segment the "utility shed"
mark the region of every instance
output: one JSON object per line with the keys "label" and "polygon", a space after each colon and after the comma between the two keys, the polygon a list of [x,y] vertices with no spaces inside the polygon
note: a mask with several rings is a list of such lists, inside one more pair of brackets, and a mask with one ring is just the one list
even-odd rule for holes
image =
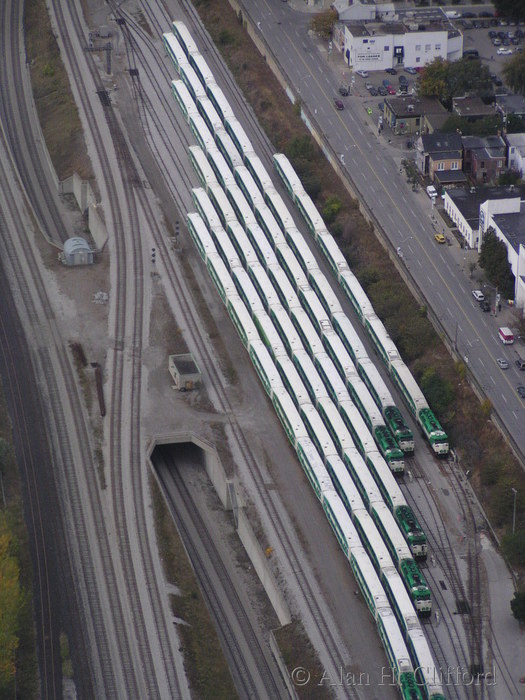
{"label": "utility shed", "polygon": [[201,373],[191,353],[185,354],[169,355],[169,371],[174,380],[176,389],[183,391],[191,390],[197,387],[201,382]]}
{"label": "utility shed", "polygon": [[62,263],[69,266],[86,265],[94,264],[94,254],[86,240],[81,237],[73,237],[66,240],[64,244],[63,252],[59,254],[59,258]]}

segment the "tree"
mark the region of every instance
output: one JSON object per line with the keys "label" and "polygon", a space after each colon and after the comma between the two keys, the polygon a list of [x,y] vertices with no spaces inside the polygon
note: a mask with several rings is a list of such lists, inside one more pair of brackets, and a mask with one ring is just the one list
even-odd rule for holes
{"label": "tree", "polygon": [[322,38],[329,39],[332,35],[334,25],[338,18],[338,12],[335,10],[329,10],[317,14],[310,20],[310,29]]}
{"label": "tree", "polygon": [[465,117],[453,113],[447,119],[440,130],[447,133],[454,133],[458,131],[463,135],[474,135],[481,136],[496,135],[498,131],[502,131],[503,121],[501,114],[496,114],[472,121]]}
{"label": "tree", "polygon": [[525,0],[494,0],[494,5],[499,16],[508,17],[517,21],[521,20],[525,20]]}
{"label": "tree", "polygon": [[508,261],[507,247],[504,242],[498,239],[493,229],[489,228],[485,234],[480,253],[478,263],[480,268],[484,269],[490,282],[497,287],[503,297],[512,299],[514,295],[515,279]]}
{"label": "tree", "polygon": [[521,53],[517,53],[507,61],[503,69],[503,74],[505,81],[514,92],[518,94],[525,94],[525,55]]}
{"label": "tree", "polygon": [[436,96],[442,101],[448,97],[448,81],[447,79],[449,62],[439,57],[426,66],[419,79],[419,93],[424,96]]}
{"label": "tree", "polygon": [[512,613],[515,618],[520,622],[525,622],[525,591],[516,591],[512,600],[510,604]]}
{"label": "tree", "polygon": [[0,608],[1,612],[0,619],[0,692],[9,689],[15,675],[15,657],[19,642],[18,632],[19,628],[19,616],[23,602],[22,592],[19,581],[19,568],[16,558],[12,555],[13,539],[6,522],[3,518],[0,527]]}
{"label": "tree", "polygon": [[453,62],[449,62],[439,57],[426,66],[420,78],[419,85],[419,93],[424,96],[437,96],[447,108],[451,108],[453,96],[470,94],[487,99],[493,94],[492,83],[488,67],[482,64],[480,60],[463,59]]}
{"label": "tree", "polygon": [[520,179],[520,173],[514,170],[510,170],[508,171],[502,172],[497,183],[501,186],[515,185]]}

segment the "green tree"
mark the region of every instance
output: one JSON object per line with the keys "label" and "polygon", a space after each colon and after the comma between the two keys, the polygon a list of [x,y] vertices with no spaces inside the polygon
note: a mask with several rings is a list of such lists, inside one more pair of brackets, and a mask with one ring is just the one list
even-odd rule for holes
{"label": "green tree", "polygon": [[459,130],[464,135],[473,135],[482,136],[495,135],[503,128],[503,120],[501,115],[496,114],[472,121],[467,118],[453,113],[447,119],[441,128],[442,132],[453,133]]}
{"label": "green tree", "polygon": [[478,60],[464,59],[453,62],[449,62],[441,58],[437,58],[427,65],[420,78],[419,85],[419,93],[424,96],[437,96],[448,109],[452,106],[452,96],[467,95],[472,95],[488,99],[493,93],[492,83],[489,69]]}
{"label": "green tree", "polygon": [[512,613],[515,618],[520,622],[525,622],[525,591],[521,590],[515,592],[510,604]]}
{"label": "green tree", "polygon": [[419,93],[424,96],[436,96],[443,102],[449,96],[448,89],[448,61],[439,57],[426,66],[419,79]]}
{"label": "green tree", "polygon": [[338,12],[332,9],[314,15],[310,22],[310,29],[322,38],[327,39],[332,37],[333,27],[338,18]]}
{"label": "green tree", "polygon": [[503,297],[512,299],[514,295],[515,279],[508,261],[507,247],[504,242],[498,239],[493,229],[489,228],[485,234],[480,253],[478,263],[480,268],[484,269],[490,282],[497,287]]}
{"label": "green tree", "polygon": [[521,53],[516,53],[513,57],[508,60],[504,66],[503,71],[503,75],[508,86],[517,94],[525,94],[525,55]]}
{"label": "green tree", "polygon": [[330,196],[327,200],[322,210],[322,214],[323,218],[328,225],[333,222],[337,216],[342,207],[342,203],[340,199],[335,196]]}
{"label": "green tree", "polygon": [[0,526],[0,659],[0,692],[8,690],[12,685],[16,670],[15,657],[19,642],[19,616],[23,606],[23,596],[19,580],[19,567],[15,557],[12,552],[13,546],[13,538],[6,521],[3,517]]}
{"label": "green tree", "polygon": [[497,183],[501,186],[506,186],[510,185],[515,184],[520,180],[520,176],[519,172],[512,170],[502,172]]}
{"label": "green tree", "polygon": [[494,0],[494,6],[497,11],[499,16],[508,17],[517,21],[521,20],[525,20],[525,0]]}
{"label": "green tree", "polygon": [[515,534],[510,533],[503,536],[501,542],[501,548],[504,554],[510,562],[512,566],[525,566],[525,543],[524,539],[525,531],[519,529]]}
{"label": "green tree", "polygon": [[454,389],[451,382],[441,377],[434,367],[428,367],[423,373],[420,382],[421,389],[432,407],[440,416],[444,416],[449,410],[455,397],[454,393]]}

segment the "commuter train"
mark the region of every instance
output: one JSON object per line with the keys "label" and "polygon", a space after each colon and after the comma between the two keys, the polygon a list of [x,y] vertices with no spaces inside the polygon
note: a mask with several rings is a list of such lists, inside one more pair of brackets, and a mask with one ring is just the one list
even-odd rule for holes
{"label": "commuter train", "polygon": [[[299,377],[294,375],[288,362],[288,354],[280,336],[263,309],[266,301],[270,300],[267,309],[271,312],[275,303],[277,289],[266,286],[266,293],[259,304],[255,295],[262,283],[265,266],[254,259],[258,256],[255,249],[247,252],[247,260],[243,260],[235,243],[243,228],[233,221],[225,218],[227,239],[221,228],[221,219],[213,209],[204,189],[198,188],[192,193],[197,210],[204,215],[204,222],[196,215],[188,216],[188,227],[195,242],[201,233],[197,246],[242,341],[249,353],[255,368],[273,402],[280,419],[305,471],[306,454],[313,460],[314,447],[301,417],[309,406],[308,415],[315,411],[314,405],[307,403],[308,388],[301,392],[298,385],[294,393],[299,397],[297,406],[286,389],[281,376],[293,376],[293,384],[297,386]],[[426,690],[425,696],[435,699],[444,697],[439,686],[431,681],[440,674],[432,674],[433,662],[424,636],[415,634],[419,629],[413,625],[414,615],[406,605],[406,593],[394,566],[385,566],[380,576],[386,589],[396,590],[391,609],[381,589],[381,595],[386,605],[381,608],[373,605],[374,598],[368,597],[373,575],[379,581],[368,559],[368,566],[364,559],[367,555],[355,531],[340,538],[340,532],[349,532],[340,525],[353,525],[340,500],[337,517],[333,517],[338,497],[326,477],[326,470],[311,472],[309,479],[318,497],[322,500],[325,511],[352,566],[360,587],[375,618],[380,636],[404,697],[409,698],[424,697],[420,688]],[[337,458],[344,470],[346,463],[336,453],[329,435],[321,422],[316,430],[327,450],[333,450],[332,461]],[[360,512],[360,527],[372,537],[375,518],[367,503],[368,514],[363,508]],[[370,477],[362,458],[351,444],[341,443],[346,457],[351,453],[354,462],[360,459],[366,473]],[[387,502],[390,510],[378,503],[376,510],[382,510],[381,519],[387,519],[387,529],[392,531],[393,521],[388,524],[388,515],[393,507]],[[418,688],[414,670],[421,659],[429,662],[417,678],[422,685]],[[373,490],[378,488],[374,481],[365,487],[370,503]],[[278,275],[272,261],[267,270],[274,268],[272,278],[276,280]],[[300,352],[298,348],[292,355],[293,365]],[[385,471],[395,483],[387,466],[381,458]],[[282,231],[284,211],[277,222]],[[355,572],[368,570],[364,579]],[[282,375],[276,370],[275,360],[282,369]],[[391,543],[392,551],[398,552],[399,547]],[[251,240],[247,232],[243,242]],[[218,243],[214,253],[211,243]],[[208,171],[208,185],[215,187],[211,182]],[[412,637],[408,637],[408,628],[413,631]],[[408,660],[408,648],[413,661]],[[260,285],[251,284],[256,279]],[[301,311],[297,306],[294,313]],[[406,561],[400,556],[398,561]]]}
{"label": "commuter train", "polygon": [[[328,244],[330,235],[313,203],[302,187],[292,166],[283,154],[274,154],[274,165],[310,230],[328,261],[342,288],[352,304],[360,320],[372,341],[378,353],[404,397],[414,417],[435,453],[440,456],[445,456],[449,449],[447,436],[428,405],[424,396],[405,364],[400,357],[396,347],[382,323],[377,317],[369,300],[357,279],[346,265],[332,243]],[[395,422],[399,417],[398,413],[390,418]]]}

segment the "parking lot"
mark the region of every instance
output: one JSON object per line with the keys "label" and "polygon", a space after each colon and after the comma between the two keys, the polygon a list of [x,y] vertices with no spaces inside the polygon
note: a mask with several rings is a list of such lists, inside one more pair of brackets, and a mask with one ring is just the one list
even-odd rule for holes
{"label": "parking lot", "polygon": [[[525,26],[508,25],[504,20],[485,18],[472,19],[468,17],[453,21],[463,33],[463,51],[476,50],[480,59],[488,68],[493,78],[495,93],[502,94],[506,91],[502,73],[504,65],[515,52],[521,52],[525,39],[521,35],[525,34]],[[351,94],[363,99],[365,109],[372,108],[373,118],[376,123],[378,115],[381,111],[379,107],[386,96],[400,94],[400,88],[404,83],[408,94],[415,92],[418,74],[416,70],[409,67],[380,71],[357,71],[353,73],[349,86]],[[496,53],[501,47],[513,53],[504,55]],[[501,43],[494,45],[493,40],[498,38]],[[490,37],[488,32],[495,33],[496,37]],[[507,36],[511,32],[511,39]],[[501,35],[507,35],[504,39]],[[464,10],[469,14],[469,10]]]}

